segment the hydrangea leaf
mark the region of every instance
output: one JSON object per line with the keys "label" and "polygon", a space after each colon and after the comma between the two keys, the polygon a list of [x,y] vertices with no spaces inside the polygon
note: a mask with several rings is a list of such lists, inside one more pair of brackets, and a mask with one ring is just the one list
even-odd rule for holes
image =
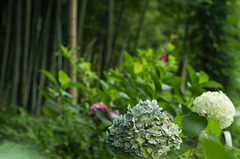
{"label": "hydrangea leaf", "polygon": [[211,133],[217,135],[215,136],[219,137],[222,131],[221,127],[220,129],[220,125],[219,121],[217,121],[208,117],[207,116],[208,124],[208,125],[206,129],[205,128],[205,132],[209,135],[211,135]]}
{"label": "hydrangea leaf", "polygon": [[187,69],[191,80],[191,82],[193,86],[197,85],[198,81],[198,76],[197,78],[196,71],[189,65],[187,65]]}
{"label": "hydrangea leaf", "polygon": [[188,152],[186,151],[190,148],[189,147],[187,144],[183,143],[183,145],[182,143],[179,150],[176,150],[176,152],[180,155],[184,154],[186,152]]}
{"label": "hydrangea leaf", "polygon": [[181,123],[183,128],[182,131],[183,129],[183,134],[186,136],[198,136],[202,130],[204,130],[207,126],[208,123],[206,117],[200,116],[196,113],[192,113],[194,112],[188,114],[183,117],[182,116],[182,120]]}
{"label": "hydrangea leaf", "polygon": [[211,140],[205,139],[202,142],[202,147],[204,155],[205,158],[207,159],[211,159],[215,158],[220,159],[234,159],[232,155],[227,151],[226,150],[221,144]]}
{"label": "hydrangea leaf", "polygon": [[209,76],[203,71],[200,71],[199,75],[199,79],[198,83],[200,84],[208,81],[209,80]]}

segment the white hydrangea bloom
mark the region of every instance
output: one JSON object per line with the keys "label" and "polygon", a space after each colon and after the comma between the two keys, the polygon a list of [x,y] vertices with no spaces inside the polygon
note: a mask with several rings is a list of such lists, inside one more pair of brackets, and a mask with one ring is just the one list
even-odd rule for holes
{"label": "white hydrangea bloom", "polygon": [[209,117],[215,120],[218,120],[222,129],[229,127],[233,121],[236,111],[234,106],[230,99],[222,92],[211,92],[209,91],[202,94],[202,95],[196,98],[193,102],[194,108],[196,112],[207,114]]}

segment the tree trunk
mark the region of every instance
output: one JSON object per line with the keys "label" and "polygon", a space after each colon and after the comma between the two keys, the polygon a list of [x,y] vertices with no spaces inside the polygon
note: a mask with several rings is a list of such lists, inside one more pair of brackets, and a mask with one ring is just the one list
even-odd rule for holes
{"label": "tree trunk", "polygon": [[[70,0],[69,3],[69,48],[73,50],[73,54],[72,54],[75,59],[77,59],[77,51],[75,49],[77,45],[77,0]],[[72,82],[77,82],[77,70],[75,66],[74,68],[74,64],[70,64],[70,76],[72,80]],[[72,87],[71,89],[70,87],[70,92],[73,96],[72,102],[76,103],[78,102],[78,91],[76,87]]]}

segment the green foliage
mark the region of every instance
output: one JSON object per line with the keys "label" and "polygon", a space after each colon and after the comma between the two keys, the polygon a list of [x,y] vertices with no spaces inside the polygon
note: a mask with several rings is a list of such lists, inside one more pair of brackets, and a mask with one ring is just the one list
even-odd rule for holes
{"label": "green foliage", "polygon": [[232,155],[231,156],[230,152],[226,151],[226,150],[220,143],[213,141],[209,139],[204,139],[202,142],[202,147],[204,155],[204,158],[209,159],[217,158],[220,159],[234,159]]}
{"label": "green foliage", "polygon": [[200,116],[196,113],[190,113],[188,114],[183,117],[182,118],[182,124],[181,124],[183,128],[182,127],[183,133],[186,136],[197,136],[207,127],[208,123],[206,118],[202,116]]}
{"label": "green foliage", "polygon": [[111,154],[107,151],[108,149],[104,143],[106,136],[104,131],[104,127],[99,120],[96,120],[90,116],[84,113],[72,114],[65,115],[66,119],[47,117],[48,116],[37,117],[33,117],[23,110],[19,109],[21,113],[19,115],[15,114],[11,118],[7,118],[8,114],[1,115],[1,125],[0,136],[1,140],[8,140],[22,144],[27,143],[31,144],[34,143],[37,148],[44,152],[47,156],[58,159],[86,158],[98,158],[101,156],[106,156],[106,158],[111,158]]}
{"label": "green foliage", "polygon": [[[210,136],[214,133],[217,140],[222,130],[219,126],[219,122],[212,120],[207,117],[199,116],[192,108],[193,99],[203,93],[207,88],[216,89],[223,89],[222,85],[214,81],[211,81],[208,75],[203,71],[197,72],[189,65],[187,66],[189,78],[185,81],[180,77],[176,75],[177,69],[177,62],[173,56],[166,61],[161,59],[162,54],[158,52],[154,53],[152,49],[144,50],[138,50],[138,56],[132,57],[129,53],[125,52],[125,60],[121,69],[116,68],[104,73],[106,80],[98,79],[102,89],[95,88],[96,73],[91,70],[91,63],[86,62],[81,59],[76,59],[72,58],[71,53],[68,49],[62,46],[62,51],[58,54],[67,57],[69,60],[78,71],[79,83],[73,83],[66,72],[59,70],[56,75],[45,70],[41,70],[49,80],[49,85],[45,88],[38,87],[40,92],[48,99],[45,103],[43,109],[44,116],[38,117],[32,117],[24,111],[20,109],[20,114],[8,120],[6,116],[1,116],[1,122],[0,139],[17,141],[32,142],[39,146],[46,154],[54,158],[60,159],[81,158],[112,158],[109,147],[105,144],[107,127],[112,124],[113,116],[101,111],[91,114],[90,107],[93,104],[102,101],[107,106],[109,111],[118,109],[123,114],[129,114],[128,109],[134,115],[130,117],[127,127],[124,123],[120,131],[126,131],[125,128],[129,128],[127,133],[131,136],[134,141],[127,143],[123,143],[122,138],[124,133],[119,137],[120,130],[118,127],[128,116],[126,115],[116,119],[114,123],[118,126],[110,128],[110,133],[108,141],[118,148],[116,152],[121,148],[125,150],[133,149],[138,156],[156,156],[152,154],[154,148],[150,146],[145,149],[139,149],[139,143],[142,144],[147,141],[154,144],[159,141],[164,141],[168,137],[155,140],[151,138],[156,137],[163,125],[153,125],[158,122],[157,118],[152,119],[153,113],[145,109],[140,109],[127,107],[128,104],[135,105],[142,99],[157,100],[154,104],[162,107],[164,112],[155,112],[161,122],[165,121],[165,117],[168,119],[166,123],[170,123],[167,113],[171,114],[174,118],[173,123],[178,125],[183,131],[179,136],[183,139],[183,144],[177,152],[169,152],[169,157],[175,158],[188,157],[201,157],[209,153],[204,149],[196,149],[197,136],[204,131]],[[80,92],[79,99],[80,104],[71,103],[72,95],[68,93],[67,89],[72,87],[78,87]],[[133,129],[134,124],[146,133],[139,136],[134,136],[135,133]],[[180,84],[187,83],[185,91],[180,90]],[[167,49],[174,50],[173,45],[168,45]],[[238,153],[237,149],[232,149],[235,155]],[[210,143],[204,141],[204,146]],[[171,150],[166,145],[166,151]],[[124,137],[130,139],[129,135]],[[138,154],[140,150],[144,153]],[[112,107],[111,102],[116,106]],[[146,130],[144,126],[147,122]],[[191,137],[195,136],[195,140]]]}
{"label": "green foliage", "polygon": [[220,136],[222,129],[221,130],[219,122],[213,119],[210,119],[208,116],[207,118],[208,124],[206,130],[205,128],[205,132],[209,135],[214,134],[218,137]]}
{"label": "green foliage", "polygon": [[4,143],[0,145],[0,158],[3,159],[34,159],[46,159],[48,158],[42,155],[31,147],[29,146],[31,145],[22,145],[9,142],[4,142]]}
{"label": "green foliage", "polygon": [[[105,103],[110,104],[111,97],[108,90],[108,85],[102,80],[100,81],[103,91],[92,87],[97,77],[95,72],[91,71],[91,64],[80,59],[74,59],[72,56],[72,51],[61,45],[62,51],[57,53],[59,56],[63,56],[67,58],[77,70],[77,74],[81,82],[77,83],[73,83],[65,71],[59,70],[56,77],[51,73],[45,70],[41,70],[51,82],[46,89],[38,87],[39,89],[48,100],[44,104],[43,112],[46,116],[42,119],[46,120],[44,123],[46,130],[40,129],[32,132],[34,142],[38,143],[39,145],[49,153],[54,155],[55,158],[98,158],[101,156],[105,156],[105,158],[112,158],[110,153],[104,142],[106,138],[105,130],[107,126],[111,124],[111,117],[106,114],[107,113],[97,111],[95,116],[91,115],[89,107],[91,103],[92,105],[97,99],[94,97],[98,94],[105,93],[103,97],[106,97]],[[67,88],[75,87],[79,88],[81,105],[76,104],[71,102],[72,95],[67,92]],[[43,132],[47,130],[47,134]],[[25,126],[24,122],[23,126]]]}

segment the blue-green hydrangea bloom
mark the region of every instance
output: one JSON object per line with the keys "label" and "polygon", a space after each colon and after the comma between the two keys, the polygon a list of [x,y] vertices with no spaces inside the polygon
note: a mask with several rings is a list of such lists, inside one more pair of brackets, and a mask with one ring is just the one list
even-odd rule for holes
{"label": "blue-green hydrangea bloom", "polygon": [[107,141],[112,149],[114,154],[117,156],[122,156],[128,154],[132,155],[136,158],[152,158],[154,159],[161,158],[165,155],[172,149],[179,149],[182,141],[179,135],[181,131],[178,126],[172,123],[166,112],[161,112],[162,108],[158,106],[156,99],[151,102],[148,100],[146,101],[140,101],[137,105],[132,108],[129,105],[128,111],[125,115],[115,118],[112,125],[108,128],[110,132],[107,132]]}

